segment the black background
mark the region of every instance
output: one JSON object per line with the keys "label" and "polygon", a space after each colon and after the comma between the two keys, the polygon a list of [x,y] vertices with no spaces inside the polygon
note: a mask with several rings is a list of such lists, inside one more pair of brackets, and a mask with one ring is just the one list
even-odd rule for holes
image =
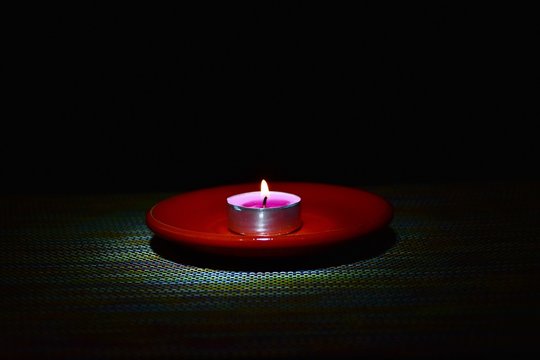
{"label": "black background", "polygon": [[279,181],[316,181],[358,186],[410,182],[500,181],[537,178],[537,141],[538,59],[535,54],[539,42],[533,9],[490,4],[484,7],[395,4],[348,4],[300,2],[231,3],[227,2],[206,2],[172,7],[161,5],[83,5],[4,10],[3,70],[2,191],[6,193],[180,191],[238,182]]}

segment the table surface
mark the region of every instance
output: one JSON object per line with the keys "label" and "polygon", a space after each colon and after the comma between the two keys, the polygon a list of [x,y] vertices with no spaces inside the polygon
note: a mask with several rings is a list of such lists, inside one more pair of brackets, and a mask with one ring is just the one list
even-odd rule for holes
{"label": "table surface", "polygon": [[174,194],[166,193],[80,195],[3,195],[0,199],[0,222],[2,282],[0,359],[38,358],[121,359],[179,358],[186,359],[216,358],[357,358],[361,356],[384,358],[414,358],[427,356],[506,355],[538,355],[540,290],[539,271],[540,257],[540,183],[520,182],[496,183],[410,184],[364,187],[392,202],[396,214],[388,230],[306,258],[245,260],[196,253],[153,236],[143,219],[151,205]]}

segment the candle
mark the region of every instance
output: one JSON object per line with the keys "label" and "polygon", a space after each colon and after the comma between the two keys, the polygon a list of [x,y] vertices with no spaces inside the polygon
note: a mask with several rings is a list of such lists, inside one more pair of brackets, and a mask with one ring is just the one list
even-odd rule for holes
{"label": "candle", "polygon": [[230,230],[236,233],[244,235],[280,235],[290,233],[300,228],[302,224],[300,213],[301,198],[294,194],[276,191],[270,191],[266,180],[261,180],[261,190],[233,195],[227,198],[228,210],[228,226]]}

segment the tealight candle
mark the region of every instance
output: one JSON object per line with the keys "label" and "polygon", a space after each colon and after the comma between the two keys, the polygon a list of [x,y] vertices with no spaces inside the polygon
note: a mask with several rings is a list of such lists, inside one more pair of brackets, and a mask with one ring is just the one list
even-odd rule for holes
{"label": "tealight candle", "polygon": [[228,208],[228,226],[231,231],[244,235],[280,235],[290,233],[298,229],[302,226],[301,213],[301,198],[294,194],[276,191],[270,191],[265,180],[261,180],[261,192],[257,191],[249,192],[233,195],[227,198]]}

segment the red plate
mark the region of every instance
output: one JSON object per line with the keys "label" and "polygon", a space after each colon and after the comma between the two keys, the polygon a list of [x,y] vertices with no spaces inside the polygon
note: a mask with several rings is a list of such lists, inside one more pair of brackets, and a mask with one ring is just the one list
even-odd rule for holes
{"label": "red plate", "polygon": [[271,184],[271,190],[293,193],[302,198],[302,208],[301,213],[303,224],[300,229],[290,234],[275,236],[246,236],[233,233],[227,228],[227,197],[235,194],[257,190],[261,184],[245,184],[224,186],[184,193],[160,201],[146,213],[146,224],[158,236],[174,242],[208,252],[241,256],[267,256],[298,255],[321,249],[349,240],[359,240],[363,237],[387,226],[393,218],[393,208],[389,202],[377,195],[363,190],[341,186],[324,184],[299,182],[276,182]]}

